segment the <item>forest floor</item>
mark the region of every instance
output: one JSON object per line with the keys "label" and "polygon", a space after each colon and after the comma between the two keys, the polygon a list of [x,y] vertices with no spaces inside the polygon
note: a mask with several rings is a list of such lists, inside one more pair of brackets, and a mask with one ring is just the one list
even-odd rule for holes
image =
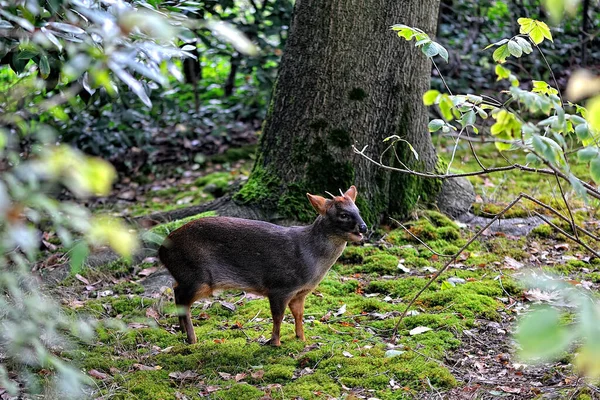
{"label": "forest floor", "polygon": [[[531,222],[527,236],[515,236],[514,229],[487,230],[423,294],[393,335],[396,322],[410,300],[447,261],[440,254],[454,254],[474,233],[477,227],[451,220],[437,212],[422,209],[406,225],[429,249],[400,228],[382,227],[364,244],[348,247],[314,293],[307,298],[305,317],[306,342],[295,340],[291,315],[287,313],[282,328],[282,346],[278,348],[262,345],[270,337],[271,323],[268,300],[236,290],[196,302],[191,313],[199,343],[188,346],[178,328],[170,278],[151,249],[136,263],[120,259],[94,263],[75,274],[67,271],[63,250],[54,246],[51,231],[44,237],[50,254],[36,268],[70,314],[84,318],[90,316],[98,320],[96,339],[62,351],[62,357],[78,364],[96,383],[90,390],[92,397],[108,399],[192,399],[202,397],[213,399],[489,399],[581,399],[600,398],[600,388],[574,374],[571,350],[552,363],[529,364],[519,360],[512,337],[517,319],[535,304],[541,303],[569,311],[556,292],[525,288],[521,280],[529,272],[553,277],[591,293],[600,290],[600,261],[547,226],[531,219],[504,222],[509,229]],[[175,174],[120,180],[112,197],[91,203],[96,212],[127,216],[138,216],[209,201],[233,190],[246,179],[251,167],[251,151],[231,150],[224,155],[179,171]],[[480,216],[492,216],[522,190],[562,210],[562,198],[556,184],[531,174],[508,172],[493,176],[472,178],[478,196],[473,212]],[[592,232],[599,231],[594,207],[576,201],[575,217]],[[452,161],[451,170],[469,171],[478,166],[465,148],[459,148]],[[476,145],[486,166],[497,166],[506,163],[485,145]],[[511,210],[509,217],[532,217],[533,206],[525,203]],[[162,236],[183,223],[178,220],[152,229]],[[439,146],[447,161],[452,160],[452,149]]]}

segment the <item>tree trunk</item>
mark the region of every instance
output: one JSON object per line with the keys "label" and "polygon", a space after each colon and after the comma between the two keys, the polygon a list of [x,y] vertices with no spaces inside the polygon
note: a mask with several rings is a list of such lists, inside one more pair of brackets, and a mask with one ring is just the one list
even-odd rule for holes
{"label": "tree trunk", "polygon": [[[439,180],[424,180],[408,175],[385,172],[352,152],[352,145],[361,148],[368,144],[368,153],[378,158],[387,146],[382,140],[395,134],[411,143],[420,156],[416,161],[406,144],[398,144],[398,154],[405,165],[423,171],[437,171],[438,160],[427,129],[428,115],[421,96],[429,87],[431,63],[420,51],[390,30],[391,25],[401,23],[420,28],[434,37],[440,0],[297,0],[290,31],[261,138],[256,162],[248,182],[233,198],[239,203],[260,206],[285,219],[310,220],[315,216],[305,196],[306,192],[321,194],[327,191],[335,194],[355,183],[359,191],[358,205],[365,220],[377,224],[383,215],[405,217],[418,201],[426,203],[434,200],[442,185]],[[394,165],[393,152],[387,152],[382,161]]]}

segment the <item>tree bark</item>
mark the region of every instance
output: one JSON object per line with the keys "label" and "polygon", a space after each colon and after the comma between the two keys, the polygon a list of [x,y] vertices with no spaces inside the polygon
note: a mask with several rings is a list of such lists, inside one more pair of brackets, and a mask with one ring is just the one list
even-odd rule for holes
{"label": "tree bark", "polygon": [[[378,157],[388,145],[382,140],[395,134],[411,143],[420,156],[417,162],[406,144],[398,144],[398,153],[404,165],[424,171],[437,171],[438,160],[427,129],[428,115],[421,96],[429,87],[431,63],[420,51],[390,30],[391,25],[399,23],[420,28],[434,37],[440,0],[297,0],[290,31],[261,138],[256,162],[248,182],[234,197],[237,202],[250,205],[258,204],[286,219],[310,220],[314,214],[305,196],[306,192],[322,194],[326,191],[336,193],[354,184],[359,188],[358,205],[366,221],[377,224],[382,215],[406,216],[418,201],[426,203],[434,200],[442,185],[438,180],[424,180],[412,176],[385,172],[352,152],[352,144],[360,148],[369,145],[369,153]],[[384,162],[394,164],[393,151],[384,156]]]}

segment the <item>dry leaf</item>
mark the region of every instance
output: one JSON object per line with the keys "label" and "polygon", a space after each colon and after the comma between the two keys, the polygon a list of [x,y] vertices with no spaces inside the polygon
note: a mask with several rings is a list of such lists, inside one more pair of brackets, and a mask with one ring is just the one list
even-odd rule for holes
{"label": "dry leaf", "polygon": [[140,276],[145,277],[150,275],[156,271],[157,269],[157,267],[150,267],[142,270],[137,274]]}
{"label": "dry leaf", "polygon": [[251,377],[254,379],[262,379],[264,375],[265,371],[263,370],[257,370],[259,371],[251,372]]}
{"label": "dry leaf", "polygon": [[424,333],[424,332],[431,331],[432,329],[428,327],[422,326],[418,326],[420,327],[416,327],[409,331],[409,334],[412,336]]}
{"label": "dry leaf", "polygon": [[345,357],[350,358],[354,357],[353,356],[352,354],[347,351],[345,351],[342,353]]}
{"label": "dry leaf", "polygon": [[108,378],[108,375],[95,369],[91,369],[93,370],[88,371],[88,374],[94,378],[96,379],[103,380]]}
{"label": "dry leaf", "polygon": [[199,376],[196,372],[189,370],[187,370],[183,372],[173,372],[168,375],[169,377],[179,381],[189,380],[197,378]]}
{"label": "dry leaf", "polygon": [[75,276],[78,280],[86,285],[90,285],[90,283],[86,278],[79,274],[76,274]]}

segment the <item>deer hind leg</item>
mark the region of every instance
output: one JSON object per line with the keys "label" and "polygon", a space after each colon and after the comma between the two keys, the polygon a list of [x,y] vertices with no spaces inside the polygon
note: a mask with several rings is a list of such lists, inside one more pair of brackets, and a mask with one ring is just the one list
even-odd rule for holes
{"label": "deer hind leg", "polygon": [[306,297],[309,292],[307,291],[298,293],[289,303],[289,307],[294,318],[295,323],[295,327],[296,337],[301,340],[305,342],[305,337],[303,327],[304,304]]}
{"label": "deer hind leg", "polygon": [[208,297],[212,292],[210,285],[202,284],[199,288],[189,287],[178,285],[174,288],[175,302],[179,309],[178,308],[180,327],[181,331],[187,334],[187,339],[190,344],[195,344],[197,340],[193,327],[190,310],[193,303],[198,299],[202,297]]}

